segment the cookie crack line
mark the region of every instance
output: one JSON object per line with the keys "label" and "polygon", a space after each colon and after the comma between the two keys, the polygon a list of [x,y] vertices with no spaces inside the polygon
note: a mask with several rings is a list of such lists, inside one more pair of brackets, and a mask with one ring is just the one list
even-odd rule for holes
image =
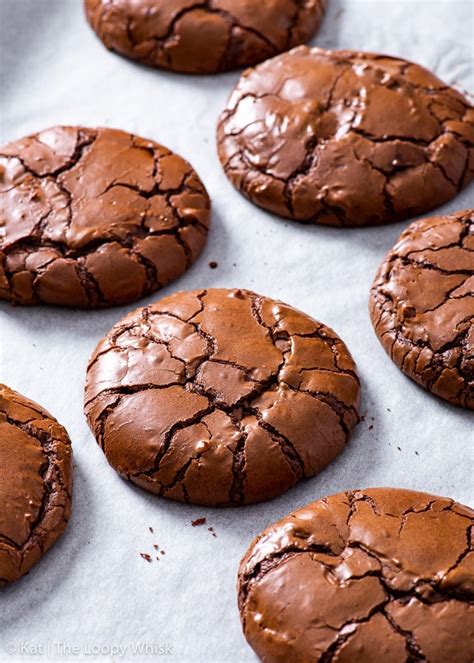
{"label": "cookie crack line", "polygon": [[[394,255],[390,262],[393,268],[393,263],[398,260],[406,267],[408,266],[435,271],[446,276],[459,275],[463,275],[467,277],[474,275],[474,269],[466,269],[460,268],[455,265],[453,270],[447,270],[442,268],[438,265],[431,262],[426,258],[420,260],[413,257],[413,253],[420,253],[424,251],[422,248],[420,251],[414,252],[407,256]],[[390,280],[390,273],[385,277],[387,282]],[[440,250],[447,248],[442,246]],[[447,247],[451,249],[455,247]]]}
{"label": "cookie crack line", "polygon": [[[25,159],[19,154],[11,154],[0,151],[0,158],[10,159],[11,158],[18,160],[21,164],[25,172],[40,180],[50,178],[54,179],[74,168],[81,160],[95,141],[97,137],[96,133],[92,130],[84,130],[78,132],[75,148],[71,157],[64,165],[45,173],[40,173],[30,166],[27,165]],[[30,138],[45,147],[47,146],[36,138],[36,135]]]}
{"label": "cookie crack line", "polygon": [[338,628],[332,629],[338,634],[335,640],[326,649],[318,660],[318,663],[331,663],[340,649],[354,634],[354,628],[360,625],[369,623],[375,615],[381,615],[395,632],[402,636],[405,640],[405,645],[407,652],[407,656],[406,663],[414,663],[417,661],[428,661],[419,644],[411,631],[401,628],[391,616],[387,613],[385,609],[391,601],[388,599],[377,604],[363,617],[356,619],[351,619],[345,622]]}
{"label": "cookie crack line", "polygon": [[10,247],[15,250],[33,250],[41,248],[49,248],[57,250],[62,257],[71,259],[84,258],[103,246],[110,244],[120,244],[121,247],[130,250],[134,249],[134,242],[145,237],[154,237],[173,236],[185,246],[185,243],[179,235],[179,231],[190,226],[195,226],[191,221],[177,229],[165,229],[154,231],[146,231],[138,228],[124,236],[111,234],[110,237],[91,240],[90,242],[79,249],[70,248],[65,242],[33,237],[18,240]]}
{"label": "cookie crack line", "polygon": [[[188,320],[186,323],[193,325],[197,333],[201,334],[210,344],[211,350],[209,354],[204,357],[201,362],[214,363],[237,368],[246,374],[246,378],[255,383],[254,389],[230,405],[226,404],[222,397],[214,391],[201,387],[196,381],[199,370],[199,364],[193,368],[193,377],[187,377],[184,381],[169,382],[165,384],[145,383],[122,385],[101,390],[85,404],[88,405],[101,396],[114,393],[125,395],[149,389],[166,389],[176,385],[191,389],[196,393],[205,395],[213,408],[235,415],[236,410],[241,409],[239,421],[249,414],[257,416],[260,425],[265,423],[262,419],[262,413],[252,405],[263,393],[271,390],[274,386],[283,385],[295,392],[308,394],[329,406],[339,418],[341,427],[348,436],[349,431],[343,419],[343,413],[351,411],[358,422],[359,418],[354,406],[348,406],[341,400],[327,392],[319,391],[313,391],[292,386],[280,376],[286,365],[288,353],[283,353],[283,357],[278,369],[265,380],[259,381],[249,377],[251,369],[231,360],[218,359],[212,356],[215,352],[216,339],[205,334],[199,325]],[[262,298],[255,299],[251,311],[258,323],[268,331],[271,342],[276,348],[276,342],[274,336],[276,330],[265,325],[257,311]],[[354,371],[343,371],[339,369],[330,372],[337,374],[344,374],[359,382]],[[168,343],[155,341],[152,337],[146,336],[151,342],[168,347]],[[267,425],[268,430],[272,429],[272,433],[278,436],[283,437],[279,431]],[[318,367],[302,369],[307,371],[318,370]],[[114,344],[113,349],[126,349]],[[326,342],[330,342],[328,337],[320,336]],[[94,364],[98,357],[95,357],[89,368]],[[286,445],[292,447],[289,441],[285,440]],[[179,321],[186,321],[176,316]],[[134,329],[132,325],[128,330]],[[297,452],[292,448],[293,454]],[[121,328],[120,334],[124,334]]]}
{"label": "cookie crack line", "polygon": [[[431,583],[438,593],[450,598],[456,598],[460,596],[440,587],[447,575],[458,566],[460,562],[468,553],[473,551],[473,545],[470,539],[470,533],[474,527],[474,516],[459,513],[452,508],[457,504],[449,498],[433,496],[426,505],[418,509],[410,507],[403,511],[399,516],[378,510],[376,499],[358,491],[350,491],[339,495],[346,497],[347,503],[347,516],[345,524],[349,532],[344,536],[338,528],[338,535],[343,543],[343,549],[358,549],[376,560],[380,565],[380,569],[364,572],[361,576],[351,575],[351,579],[360,579],[370,576],[376,576],[384,586],[387,594],[396,599],[408,596],[415,597],[422,602],[429,604],[437,602],[435,597],[433,601],[416,593],[417,585],[426,583],[429,578],[419,578],[418,583],[406,590],[399,590],[389,585],[383,575],[385,558],[383,554],[359,541],[350,539],[350,525],[352,518],[356,515],[357,504],[364,502],[368,503],[375,516],[381,518],[391,517],[401,522],[398,531],[398,537],[405,524],[406,517],[411,514],[422,514],[433,510],[434,506],[447,502],[441,511],[450,511],[459,517],[468,519],[470,523],[466,529],[466,545],[452,564],[438,581]],[[244,572],[245,581],[240,586],[246,601],[249,584],[261,579],[278,565],[287,559],[288,554],[292,555],[306,553],[310,554],[319,553],[332,558],[341,558],[341,552],[335,552],[330,546],[310,541],[298,532],[296,520],[298,511],[288,517],[293,520],[295,533],[293,535],[301,545],[295,543],[285,545],[281,550],[269,553],[258,562],[253,565],[251,572]],[[474,592],[466,594],[465,601],[474,603]],[[325,565],[324,560],[318,559],[318,563]],[[385,489],[375,489],[380,492]]]}
{"label": "cookie crack line", "polygon": [[[228,23],[228,48],[224,50],[218,66],[216,68],[217,72],[227,70],[226,63],[229,58],[229,50],[232,40],[232,31],[236,28],[244,30],[254,35],[260,39],[270,48],[273,53],[277,53],[278,49],[268,38],[254,28],[245,26],[237,22],[235,18],[232,14],[221,9],[213,8],[208,1],[182,9],[177,13],[170,24],[167,34],[163,37],[151,37],[156,41],[157,49],[166,52],[166,43],[175,39],[175,28],[177,23],[187,14],[191,14],[197,9],[205,9],[210,14],[222,17]],[[172,68],[170,59],[168,55],[168,63],[170,68]]]}
{"label": "cookie crack line", "polygon": [[[279,444],[282,452],[295,472],[297,480],[305,475],[304,462],[289,439],[263,419],[261,411],[257,408],[252,406],[252,402],[256,400],[264,393],[277,384],[287,384],[279,378],[279,374],[286,364],[284,358],[277,372],[271,375],[267,381],[257,382],[254,390],[231,405],[226,405],[220,396],[208,389],[204,389],[194,383],[198,372],[195,368],[193,378],[182,381],[171,382],[161,385],[151,383],[132,385],[123,385],[102,390],[91,399],[85,402],[86,408],[105,395],[116,394],[120,397],[147,390],[160,389],[168,389],[174,386],[181,386],[185,388],[191,388],[193,392],[205,396],[210,403],[209,407],[196,415],[189,424],[187,421],[183,427],[188,427],[196,423],[205,423],[202,418],[215,412],[223,412],[229,415],[234,424],[240,431],[241,435],[239,439],[238,446],[233,452],[233,465],[236,469],[234,479],[240,486],[244,482],[245,466],[244,452],[247,435],[241,428],[241,423],[244,418],[250,415],[254,415],[260,427],[270,434],[272,438]],[[173,437],[177,430],[181,430],[181,424],[169,431],[167,447],[160,451],[160,459],[155,461],[155,467],[148,472],[139,472],[133,476],[151,476],[159,472],[160,461],[168,450]],[[321,401],[329,405],[340,418],[341,427],[348,436],[350,432],[333,404],[330,406],[330,394],[318,395]],[[211,354],[202,361],[219,363],[241,369],[242,367],[234,362],[213,359]],[[106,412],[101,420],[104,426],[108,417],[119,403],[121,399],[116,401],[113,407],[109,406],[105,408]],[[182,467],[175,475],[184,478],[185,472]],[[231,487],[230,495],[236,495],[236,489]],[[168,487],[173,487],[177,481],[176,477]],[[240,501],[243,501],[242,489],[240,491]],[[354,407],[352,408],[355,415],[359,419]],[[229,503],[236,502],[231,497]],[[95,363],[95,358],[89,368]],[[343,401],[338,401],[341,407]],[[186,470],[191,465],[189,461]]]}
{"label": "cookie crack line", "polygon": [[[444,579],[473,549],[472,544],[468,543],[467,547],[462,551],[453,565],[449,567],[443,577],[437,582],[428,578],[420,578],[417,584],[405,590],[398,590],[390,585],[384,576],[384,557],[374,549],[353,540],[346,540],[345,545],[345,550],[360,550],[380,564],[380,569],[367,571],[359,575],[351,574],[350,578],[351,582],[361,580],[370,577],[375,577],[382,587],[386,596],[383,602],[383,607],[396,600],[406,601],[413,598],[426,605],[434,605],[445,601],[456,600],[467,603],[474,606],[474,593],[467,590],[463,593],[444,589],[441,585]],[[252,585],[263,579],[267,575],[289,559],[302,554],[312,555],[319,553],[331,558],[338,558],[342,556],[323,544],[311,543],[299,539],[302,544],[301,548],[295,544],[286,546],[280,551],[269,554],[254,566],[251,573],[245,575],[239,589],[239,604],[242,610],[245,605]],[[428,585],[433,589],[433,596],[423,596],[420,592],[420,586],[424,589]],[[334,568],[318,558],[317,562],[326,568],[330,574],[334,576]],[[467,527],[468,534],[472,529],[474,525]],[[343,624],[338,630],[340,630],[347,624]]]}
{"label": "cookie crack line", "polygon": [[[258,382],[254,390],[231,405],[227,405],[223,402],[221,397],[211,390],[201,388],[195,381],[198,371],[194,369],[194,377],[185,381],[169,382],[164,385],[151,384],[123,385],[102,390],[91,399],[84,404],[86,408],[93,404],[95,400],[105,395],[116,394],[120,397],[147,390],[160,389],[168,389],[173,386],[181,386],[206,397],[210,403],[209,407],[198,413],[189,421],[177,423],[167,434],[167,439],[163,448],[157,456],[154,468],[147,472],[137,472],[134,476],[152,476],[159,473],[160,463],[171,445],[172,439],[177,431],[198,423],[205,423],[202,418],[217,411],[227,413],[241,433],[237,447],[233,452],[234,482],[240,486],[244,483],[245,465],[244,453],[247,434],[241,429],[241,423],[244,418],[252,414],[257,418],[258,425],[268,432],[279,445],[282,452],[295,472],[297,480],[305,475],[304,462],[289,439],[263,419],[261,411],[257,408],[252,406],[252,402],[278,383],[287,384],[279,378],[279,374],[284,367],[286,359],[283,359],[277,371],[269,377],[267,381]],[[237,363],[230,361],[220,361],[213,359],[211,354],[202,361],[220,363],[234,367],[241,368]],[[103,425],[115,408],[120,403],[121,399],[115,403],[113,407],[107,406],[106,412],[101,420]],[[348,436],[350,431],[340,417],[341,427]],[[230,490],[230,496],[237,495],[234,483]],[[185,472],[182,467],[176,474],[184,478]],[[239,501],[243,502],[242,488],[239,492]],[[329,405],[329,394],[326,394],[327,400],[319,399]],[[175,486],[176,479],[167,488]],[[229,504],[237,501],[230,497]],[[333,405],[329,406],[340,416]],[[195,329],[200,329],[198,324]],[[188,462],[186,469],[190,466]]]}

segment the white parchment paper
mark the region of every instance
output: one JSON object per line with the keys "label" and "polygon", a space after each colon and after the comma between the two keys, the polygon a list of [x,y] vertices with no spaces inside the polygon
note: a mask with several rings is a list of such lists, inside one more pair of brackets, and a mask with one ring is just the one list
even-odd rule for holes
{"label": "white parchment paper", "polygon": [[[435,398],[408,379],[391,363],[373,333],[367,311],[368,291],[377,266],[406,223],[373,229],[345,230],[302,226],[269,215],[242,198],[225,178],[215,153],[215,121],[240,73],[201,77],[183,76],[145,68],[107,52],[84,21],[81,0],[0,0],[1,73],[0,88],[0,144],[55,124],[109,125],[157,140],[190,160],[206,184],[213,201],[212,231],[203,257],[181,278],[163,291],[219,286],[249,288],[294,305],[333,327],[345,340],[357,361],[362,379],[364,418],[343,454],[322,473],[271,502],[251,507],[216,510],[183,505],[155,497],[121,480],[109,466],[88,429],[81,409],[86,362],[97,341],[131,306],[96,312],[69,311],[45,307],[25,308],[0,305],[0,380],[42,404],[66,427],[72,439],[75,457],[74,513],[65,535],[26,578],[0,591],[0,661],[7,663],[53,659],[60,661],[150,661],[240,663],[257,660],[241,634],[235,588],[237,564],[254,536],[266,525],[319,496],[357,487],[399,486],[447,495],[465,503],[473,502],[473,415]],[[322,30],[312,42],[323,47],[374,50],[405,57],[433,69],[445,82],[473,91],[473,1],[448,0],[331,0]],[[444,212],[474,206],[472,187],[439,211]],[[138,553],[155,555],[154,543],[167,552],[149,564]],[[193,528],[191,520],[205,516],[207,524]],[[218,269],[209,269],[210,260],[218,261]],[[159,297],[159,293],[139,303],[144,304]]]}

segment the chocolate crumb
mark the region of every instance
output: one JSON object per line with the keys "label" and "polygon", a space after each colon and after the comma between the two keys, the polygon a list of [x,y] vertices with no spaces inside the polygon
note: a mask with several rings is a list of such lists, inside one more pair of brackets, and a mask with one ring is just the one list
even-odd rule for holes
{"label": "chocolate crumb", "polygon": [[216,538],[217,536],[215,532],[214,531],[213,527],[208,527],[208,531],[212,533],[212,536]]}
{"label": "chocolate crumb", "polygon": [[368,430],[371,430],[375,427],[373,425],[369,425]]}
{"label": "chocolate crumb", "polygon": [[193,527],[200,526],[206,523],[206,518],[202,517],[204,518],[199,518],[195,520],[191,521],[191,523]]}
{"label": "chocolate crumb", "polygon": [[149,531],[152,533],[154,533],[154,531],[152,527],[150,525],[149,527]]}
{"label": "chocolate crumb", "polygon": [[210,261],[208,264],[211,269],[216,269],[218,266],[218,262],[216,261]]}
{"label": "chocolate crumb", "polygon": [[397,448],[400,452],[401,450],[401,449],[398,445]]}
{"label": "chocolate crumb", "polygon": [[139,553],[141,557],[147,561],[147,562],[151,563],[152,561],[152,559],[150,555],[146,553]]}
{"label": "chocolate crumb", "polygon": [[159,550],[159,546],[157,544],[153,544],[153,546],[155,550]]}

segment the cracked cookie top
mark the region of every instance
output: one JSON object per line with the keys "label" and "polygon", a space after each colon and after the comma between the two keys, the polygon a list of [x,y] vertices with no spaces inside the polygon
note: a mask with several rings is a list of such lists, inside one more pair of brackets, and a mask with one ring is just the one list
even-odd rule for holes
{"label": "cracked cookie top", "polygon": [[28,572],[57,539],[65,528],[71,512],[72,470],[72,456],[70,440],[64,428],[48,413],[39,406],[6,386],[0,384],[0,585],[16,580]]}
{"label": "cracked cookie top", "polygon": [[132,313],[115,325],[94,351],[88,367],[84,406],[90,427],[110,463],[121,475],[152,492],[181,501],[207,505],[246,504],[274,498],[303,478],[317,474],[341,451],[358,419],[359,381],[354,363],[345,345],[331,329],[287,305],[243,290],[213,289],[178,293]]}
{"label": "cracked cookie top", "polygon": [[208,229],[210,202],[206,190],[191,166],[180,157],[154,142],[117,130],[105,128],[54,127],[0,148],[0,191],[3,227],[0,236],[0,298],[16,304],[44,303],[83,308],[98,308],[127,303],[152,292],[180,275],[194,262],[205,244]]}
{"label": "cracked cookie top", "polygon": [[381,265],[372,286],[370,301],[370,315],[377,335],[384,348],[398,367],[411,378],[437,395],[456,405],[474,409],[474,210],[466,210],[446,216],[427,218],[412,224],[404,231]]}
{"label": "cracked cookie top", "polygon": [[320,499],[294,512],[270,527],[255,539],[242,561],[239,570],[239,605],[244,633],[250,645],[265,663],[397,663],[423,661],[431,663],[470,663],[474,658],[474,511],[447,498],[395,488],[375,488],[338,494]]}
{"label": "cracked cookie top", "polygon": [[325,9],[326,0],[200,0],[142,0],[138,3],[131,0],[85,0],[86,15],[91,26],[108,49],[149,65],[180,72],[195,73],[213,73],[255,64],[309,40],[318,29]]}
{"label": "cracked cookie top", "polygon": [[235,186],[254,203],[280,216],[307,222],[343,226],[361,226],[391,222],[425,212],[447,201],[472,180],[474,173],[474,110],[464,97],[418,65],[383,55],[346,51],[330,51],[302,46],[245,72],[231,95],[218,123],[217,136],[219,156],[228,177]]}

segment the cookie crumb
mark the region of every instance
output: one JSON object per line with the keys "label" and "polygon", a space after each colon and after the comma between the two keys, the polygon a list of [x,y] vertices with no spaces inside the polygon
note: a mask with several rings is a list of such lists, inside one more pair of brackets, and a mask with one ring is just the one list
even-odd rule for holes
{"label": "cookie crumb", "polygon": [[147,561],[147,562],[151,563],[152,561],[152,559],[150,555],[146,553],[139,553],[141,557]]}
{"label": "cookie crumb", "polygon": [[207,518],[204,517],[191,521],[192,526],[194,527],[203,525],[206,523],[206,519]]}
{"label": "cookie crumb", "polygon": [[159,550],[159,546],[157,544],[153,544],[154,549],[158,551]]}
{"label": "cookie crumb", "polygon": [[216,261],[210,261],[208,264],[211,269],[216,269],[218,266],[218,262]]}

